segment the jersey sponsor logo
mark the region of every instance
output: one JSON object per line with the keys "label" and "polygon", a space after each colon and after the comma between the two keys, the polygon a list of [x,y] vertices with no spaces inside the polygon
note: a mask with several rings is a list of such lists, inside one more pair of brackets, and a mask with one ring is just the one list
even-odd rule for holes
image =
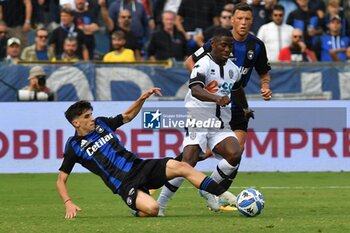
{"label": "jersey sponsor logo", "polygon": [[254,58],[254,51],[253,50],[249,50],[247,53],[247,57],[250,61],[251,60]]}
{"label": "jersey sponsor logo", "polygon": [[206,90],[211,93],[217,93],[219,89],[218,86],[218,82],[216,80],[212,80],[214,81],[209,82],[205,87]]}
{"label": "jersey sponsor logo", "polygon": [[97,125],[95,129],[97,133],[101,133],[105,130],[99,125]]}
{"label": "jersey sponsor logo", "polygon": [[91,156],[97,151],[97,150],[103,146],[109,141],[113,138],[114,138],[112,134],[113,133],[110,133],[106,135],[100,138],[100,139],[93,143],[93,145],[87,148],[86,151],[90,157]]}
{"label": "jersey sponsor logo", "polygon": [[210,71],[210,75],[215,75],[215,69],[211,69]]}
{"label": "jersey sponsor logo", "polygon": [[249,67],[240,67],[239,70],[240,68],[240,72],[242,75],[246,75],[249,71],[251,68]]}
{"label": "jersey sponsor logo", "polygon": [[229,95],[231,92],[234,84],[232,83],[224,82],[219,85],[219,84],[216,80],[212,80],[214,81],[209,82],[205,88],[207,91],[214,94],[219,92],[223,94],[224,95]]}

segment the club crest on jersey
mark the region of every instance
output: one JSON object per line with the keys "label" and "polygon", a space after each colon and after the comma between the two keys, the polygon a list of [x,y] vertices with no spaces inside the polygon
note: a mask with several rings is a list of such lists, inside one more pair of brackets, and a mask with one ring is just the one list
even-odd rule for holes
{"label": "club crest on jersey", "polygon": [[97,125],[95,129],[97,133],[101,133],[105,130],[99,125]]}
{"label": "club crest on jersey", "polygon": [[211,69],[210,72],[211,75],[215,75],[215,69]]}
{"label": "club crest on jersey", "polygon": [[250,61],[251,60],[254,58],[254,51],[250,50],[247,52],[247,57]]}
{"label": "club crest on jersey", "polygon": [[233,79],[234,74],[233,70],[230,69],[229,72],[229,78],[232,79]]}
{"label": "club crest on jersey", "polygon": [[190,139],[193,140],[196,138],[196,132],[190,132],[189,135]]}

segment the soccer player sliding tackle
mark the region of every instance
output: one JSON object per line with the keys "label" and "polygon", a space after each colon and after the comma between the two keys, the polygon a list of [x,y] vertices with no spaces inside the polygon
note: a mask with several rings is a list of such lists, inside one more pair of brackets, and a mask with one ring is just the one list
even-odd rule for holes
{"label": "soccer player sliding tackle", "polygon": [[64,157],[56,183],[58,192],[65,206],[66,211],[65,216],[68,219],[77,217],[77,213],[80,209],[73,201],[69,194],[67,184],[68,178],[75,164],[78,163],[93,173],[101,177],[106,186],[110,188],[113,193],[120,195],[123,200],[132,211],[135,216],[144,217],[158,215],[159,207],[158,203],[149,195],[148,190],[162,187],[166,181],[180,176],[186,179],[197,188],[219,196],[221,201],[227,205],[235,203],[235,196],[226,190],[210,178],[195,169],[186,163],[177,161],[169,158],[143,160],[138,155],[127,150],[119,140],[115,132],[117,128],[130,121],[138,114],[145,101],[154,93],[161,95],[159,88],[152,88],[141,95],[125,112],[114,117],[100,117],[94,118],[92,112],[93,108],[89,102],[85,101],[79,101],[70,106],[65,113],[66,118],[76,130],[75,135],[69,138],[66,144],[65,149]]}

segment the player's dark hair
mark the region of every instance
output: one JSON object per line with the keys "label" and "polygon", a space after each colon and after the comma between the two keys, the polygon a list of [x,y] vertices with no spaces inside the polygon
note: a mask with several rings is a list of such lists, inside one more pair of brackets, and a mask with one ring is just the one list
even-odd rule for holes
{"label": "player's dark hair", "polygon": [[273,5],[272,11],[276,10],[284,12],[285,10],[285,9],[282,5],[278,4],[274,6]]}
{"label": "player's dark hair", "polygon": [[213,35],[213,39],[217,39],[221,37],[232,37],[232,34],[230,30],[223,28],[218,28],[214,31]]}
{"label": "player's dark hair", "polygon": [[78,117],[86,111],[89,110],[93,110],[93,108],[90,102],[84,100],[80,100],[72,105],[66,110],[65,115],[66,119],[71,123],[77,117]]}
{"label": "player's dark hair", "polygon": [[234,6],[233,12],[233,16],[237,10],[244,11],[248,11],[253,12],[252,8],[251,7],[251,6],[246,3],[238,3],[238,4]]}

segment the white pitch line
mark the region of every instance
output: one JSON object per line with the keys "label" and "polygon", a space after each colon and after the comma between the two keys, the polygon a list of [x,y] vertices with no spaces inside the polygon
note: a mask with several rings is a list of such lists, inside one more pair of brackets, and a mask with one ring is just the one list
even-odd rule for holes
{"label": "white pitch line", "polygon": [[[230,189],[242,189],[253,188],[262,189],[280,190],[293,190],[310,189],[318,190],[323,189],[350,189],[350,186],[265,186],[253,187],[255,186],[247,187],[243,187],[232,186],[234,187],[230,187]],[[192,189],[196,188],[192,186],[189,186],[185,187],[180,187],[180,189]]]}
{"label": "white pitch line", "polygon": [[[261,186],[260,189],[297,189],[295,190],[300,189],[350,189],[350,186]],[[235,188],[234,186],[233,188]]]}

